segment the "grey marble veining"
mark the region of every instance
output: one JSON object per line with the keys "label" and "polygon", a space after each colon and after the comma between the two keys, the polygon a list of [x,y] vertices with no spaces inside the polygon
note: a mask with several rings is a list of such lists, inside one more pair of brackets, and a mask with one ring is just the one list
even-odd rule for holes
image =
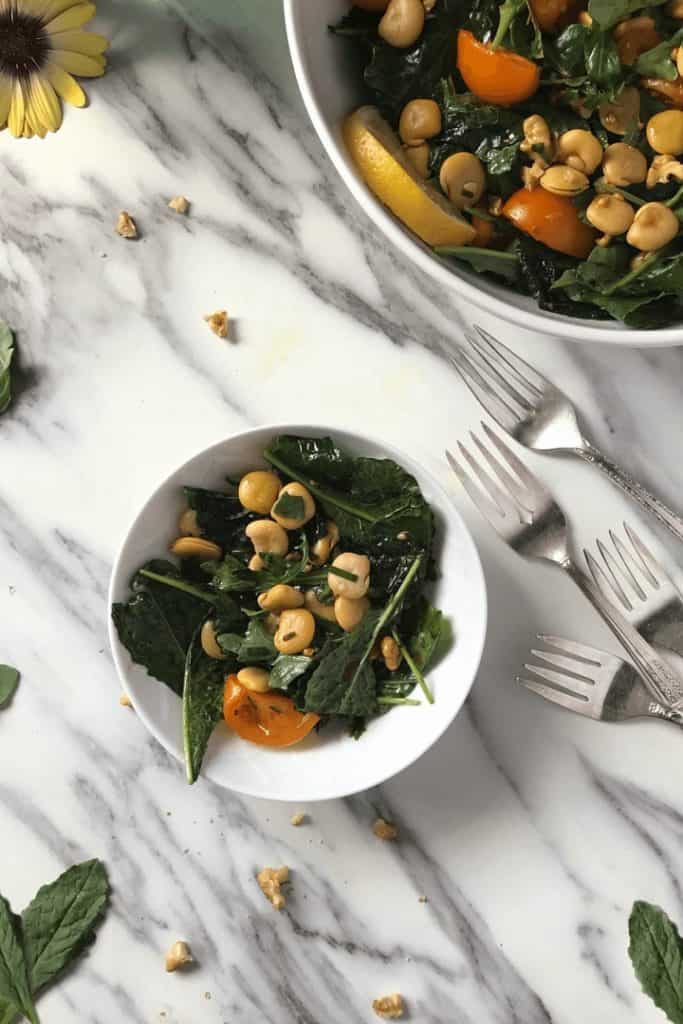
{"label": "grey marble veining", "polygon": [[[436,1024],[652,1024],[662,1018],[639,992],[626,956],[626,921],[634,898],[657,900],[683,922],[683,806],[680,788],[681,733],[662,724],[604,727],[561,713],[517,688],[512,680],[537,629],[562,632],[616,648],[581,597],[549,569],[522,564],[478,522],[448,477],[441,449],[478,422],[479,412],[444,356],[459,333],[456,302],[389,248],[355,206],[323,154],[298,98],[287,55],[279,3],[110,1],[99,3],[98,29],[112,37],[111,70],[89,86],[90,109],[69,113],[61,132],[43,143],[0,138],[3,179],[0,257],[3,314],[17,330],[20,356],[16,402],[0,423],[0,659],[22,669],[21,690],[0,721],[0,888],[19,909],[40,885],[76,859],[101,855],[112,875],[113,906],[95,947],[69,978],[39,1001],[45,1022],[348,1024],[372,1020],[371,1000],[394,989],[404,992],[412,1020]],[[106,644],[106,585],[115,551],[134,512],[160,478],[198,448],[250,423],[302,418],[359,427],[419,453],[453,491],[481,546],[492,601],[485,659],[466,708],[431,752],[381,789],[344,801],[312,806],[301,829],[289,825],[292,808],[242,798],[203,782],[188,790],[181,771],[118,700],[118,685]],[[681,352],[570,346],[480,317],[571,391],[601,444],[672,503],[683,505]],[[532,464],[566,501],[580,545],[633,512],[590,468],[535,457]],[[294,881],[287,909],[276,915],[253,880],[260,866],[289,863]],[[163,973],[163,953],[180,936],[191,942],[200,967],[182,976]],[[201,318],[221,306],[234,318],[231,341],[216,340]],[[137,219],[142,238],[131,244],[114,235],[113,222],[123,207]],[[370,831],[377,812],[397,820],[401,839],[384,845]],[[171,213],[165,203],[180,192],[193,202],[187,219]],[[681,560],[666,536],[652,539]]]}

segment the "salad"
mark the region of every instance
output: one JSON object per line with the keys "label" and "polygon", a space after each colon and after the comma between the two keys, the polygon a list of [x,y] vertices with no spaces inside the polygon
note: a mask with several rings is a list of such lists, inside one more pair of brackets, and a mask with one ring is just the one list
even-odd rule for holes
{"label": "salad", "polygon": [[360,0],[332,30],[358,47],[368,103],[345,119],[343,138],[367,186],[440,257],[496,278],[535,298],[542,309],[570,316],[619,320],[635,328],[655,328],[683,320],[683,0],[654,0],[646,6],[636,0],[442,0]]}
{"label": "salad", "polygon": [[288,748],[332,720],[339,720],[358,738],[369,719],[398,705],[421,703],[410,695],[418,684],[427,702],[434,703],[424,673],[447,636],[447,621],[424,594],[433,575],[434,517],[415,479],[392,460],[355,457],[339,448],[333,439],[284,435],[274,438],[263,454],[268,469],[251,469],[221,490],[184,487],[185,504],[170,551],[179,561],[152,560],[135,572],[128,601],[114,604],[111,612],[121,641],[135,662],[182,697],[185,758],[189,782],[196,781],[212,730],[223,719],[236,737],[262,746]]}

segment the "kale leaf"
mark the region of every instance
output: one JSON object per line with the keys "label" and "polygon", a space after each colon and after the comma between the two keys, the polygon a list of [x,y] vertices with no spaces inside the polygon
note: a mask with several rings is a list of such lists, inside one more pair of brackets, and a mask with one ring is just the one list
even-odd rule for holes
{"label": "kale leaf", "polygon": [[189,507],[195,511],[202,534],[221,546],[225,551],[242,550],[250,546],[244,537],[244,531],[248,522],[255,517],[244,508],[236,495],[202,488],[185,486],[184,491]]}
{"label": "kale leaf", "polygon": [[607,30],[630,15],[640,10],[645,6],[652,7],[659,6],[667,2],[667,0],[649,0],[649,4],[644,4],[642,0],[589,0],[588,11],[591,17],[599,26],[603,30]]}
{"label": "kale leaf", "polygon": [[210,657],[202,650],[198,629],[187,652],[184,674],[183,701],[183,737],[187,779],[192,785],[198,777],[208,744],[215,727],[223,717],[223,700],[226,674],[230,672],[231,666],[225,661]]}
{"label": "kale leaf", "polygon": [[0,709],[10,701],[18,686],[20,679],[20,672],[15,668],[8,665],[0,665]]}
{"label": "kale leaf", "polygon": [[635,65],[635,69],[640,76],[658,78],[673,81],[679,76],[675,61],[671,55],[683,40],[683,29],[679,29],[674,35],[639,56]]}
{"label": "kale leaf", "polygon": [[[138,570],[131,583],[132,594],[126,603],[115,603],[112,608],[112,617],[121,640],[135,662],[145,667],[148,673],[166,684],[178,695],[182,695],[187,650],[198,625],[207,617],[207,602],[186,591],[157,580],[143,577]],[[171,582],[180,580],[180,573],[170,562],[154,560],[142,567]]]}
{"label": "kale leaf", "polygon": [[9,405],[12,397],[11,382],[11,365],[14,353],[14,340],[12,332],[4,321],[0,321],[0,415],[5,412]]}

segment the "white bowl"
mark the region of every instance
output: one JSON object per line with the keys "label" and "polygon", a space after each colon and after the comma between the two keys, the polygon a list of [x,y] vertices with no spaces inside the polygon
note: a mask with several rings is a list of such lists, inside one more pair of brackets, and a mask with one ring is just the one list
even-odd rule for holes
{"label": "white bowl", "polygon": [[[359,741],[329,727],[289,750],[273,750],[252,745],[219,726],[210,744],[201,774],[221,785],[248,795],[288,801],[309,801],[341,797],[377,785],[412,763],[438,739],[459,711],[474,681],[484,646],[487,608],[485,582],[476,548],[455,506],[442,487],[411,458],[385,444],[350,432],[305,425],[267,426],[237,434],[198,453],[158,485],[130,527],[114,565],[108,603],[127,600],[130,580],[138,567],[153,557],[164,557],[169,544],[177,534],[177,520],[183,504],[182,484],[221,489],[226,478],[263,464],[262,452],[271,438],[281,433],[323,436],[328,433],[353,454],[392,458],[415,476],[437,517],[438,561],[443,573],[434,590],[434,601],[450,619],[456,642],[428,675],[436,702],[415,707],[399,706],[372,722]],[[120,679],[143,723],[170,754],[182,761],[181,700],[165,685],[149,676],[145,669],[133,663],[109,617],[110,642]]]}
{"label": "white bowl", "polygon": [[670,346],[683,344],[683,324],[648,331],[629,329],[614,321],[607,321],[598,326],[593,322],[540,311],[535,301],[466,269],[453,268],[453,264],[440,259],[381,204],[367,188],[346,151],[340,129],[343,118],[368,98],[363,92],[352,42],[328,32],[328,25],[336,22],[351,6],[350,0],[283,0],[288,40],[295,72],[304,101],[315,128],[332,162],[353,195],[367,214],[392,242],[421,269],[433,277],[436,281],[487,311],[526,328],[577,341],[606,342],[621,345],[654,346]]}

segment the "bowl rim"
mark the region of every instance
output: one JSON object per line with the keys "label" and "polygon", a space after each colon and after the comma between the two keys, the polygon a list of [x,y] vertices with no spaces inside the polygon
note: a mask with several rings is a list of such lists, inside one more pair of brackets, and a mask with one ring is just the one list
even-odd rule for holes
{"label": "bowl rim", "polygon": [[[131,520],[118,547],[112,567],[107,594],[107,616],[109,645],[120,684],[129,697],[134,697],[129,688],[123,647],[113,623],[111,608],[122,582],[123,560],[129,540],[150,505],[156,498],[160,490],[194,461],[231,442],[266,433],[277,434],[292,432],[328,435],[342,434],[374,446],[400,464],[402,459],[407,461],[410,473],[415,465],[447,506],[459,529],[460,542],[468,549],[471,571],[475,574],[481,597],[477,636],[470,631],[469,638],[473,643],[472,676],[463,692],[460,704],[436,726],[424,745],[419,745],[415,753],[399,767],[387,774],[380,769],[362,786],[347,790],[332,789],[313,796],[306,793],[294,793],[285,797],[277,793],[253,789],[246,785],[228,785],[208,769],[202,769],[202,778],[222,787],[247,796],[284,802],[313,802],[350,796],[386,782],[412,765],[439,740],[461,711],[478,676],[485,647],[488,623],[488,596],[486,580],[479,552],[469,528],[452,497],[430,470],[422,466],[417,457],[411,456],[375,435],[358,433],[354,430],[332,425],[289,423],[268,423],[230,434],[200,448],[158,480]],[[182,765],[182,742],[180,755],[167,740],[162,729],[142,706],[134,708],[143,725],[168,753]]]}
{"label": "bowl rim", "polygon": [[650,347],[670,347],[683,345],[683,325],[649,330],[638,330],[621,326],[615,321],[611,326],[597,327],[590,321],[573,320],[562,315],[523,310],[477,287],[424,251],[413,237],[373,195],[351,165],[348,157],[331,131],[311,85],[297,22],[302,16],[302,0],[283,0],[286,31],[291,58],[298,86],[311,121],[336,171],[366,214],[396,246],[422,270],[442,285],[455,290],[464,298],[490,314],[498,315],[508,322],[527,329],[577,342],[598,342],[621,346]]}

